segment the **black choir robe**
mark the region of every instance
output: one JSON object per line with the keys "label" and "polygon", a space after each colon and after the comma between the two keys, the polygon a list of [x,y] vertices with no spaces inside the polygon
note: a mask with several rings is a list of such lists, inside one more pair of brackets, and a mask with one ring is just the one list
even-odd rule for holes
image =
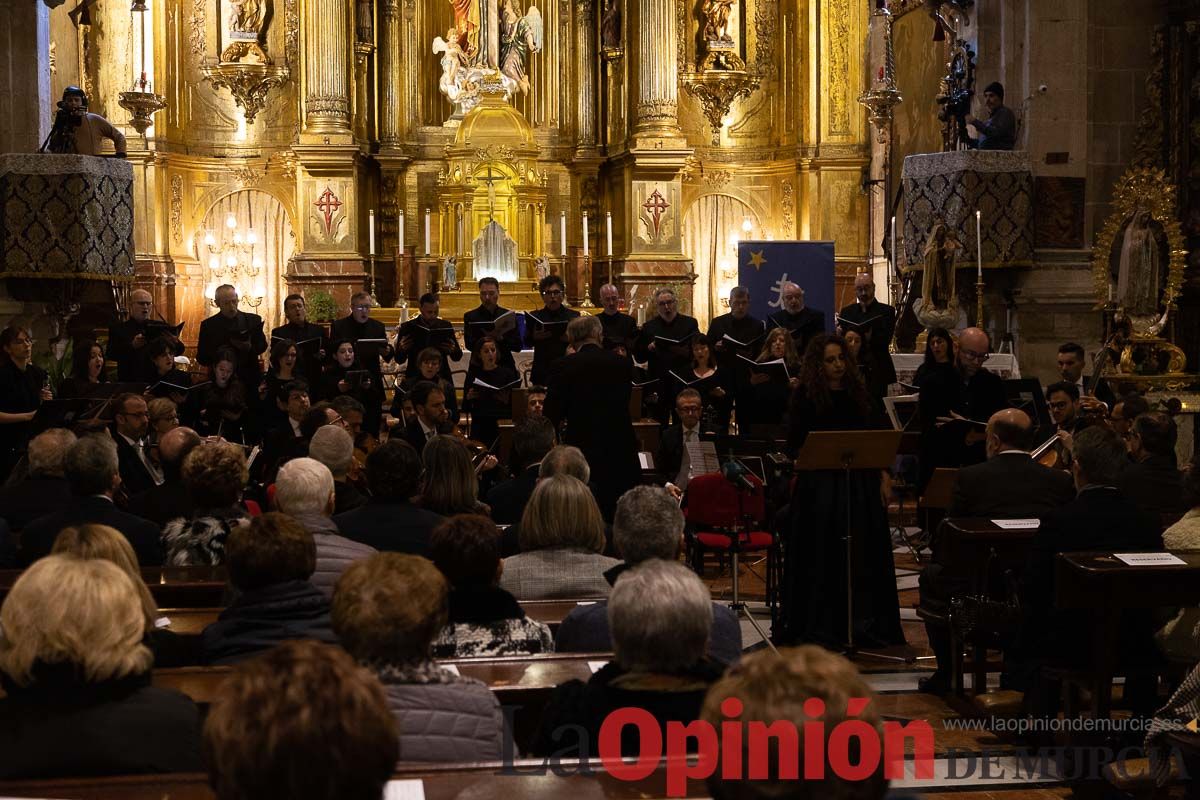
{"label": "black choir robe", "polygon": [[[521,351],[521,342],[517,326],[516,313],[499,306],[489,310],[482,304],[475,309],[464,313],[464,338],[466,349],[475,354],[480,339],[489,334],[498,340],[498,365],[516,370],[513,352]],[[505,317],[497,327],[496,320],[509,313],[512,317]]]}

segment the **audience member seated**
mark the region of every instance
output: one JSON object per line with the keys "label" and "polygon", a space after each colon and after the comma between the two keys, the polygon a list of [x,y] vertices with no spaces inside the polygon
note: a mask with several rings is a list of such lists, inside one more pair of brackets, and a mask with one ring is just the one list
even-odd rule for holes
{"label": "audience member seated", "polygon": [[[1121,552],[1162,549],[1160,521],[1142,512],[1133,501],[1122,494],[1116,485],[1125,463],[1126,445],[1115,432],[1095,425],[1074,436],[1072,471],[1078,495],[1074,501],[1043,515],[1021,579],[1020,595],[1022,614],[1018,659],[1021,663],[1018,678],[1030,687],[1042,660],[1056,661],[1091,652],[1090,642],[1082,635],[1090,629],[1083,621],[1087,612],[1054,608],[1055,558],[1058,553],[1085,551]],[[1126,652],[1151,653],[1148,626],[1126,626],[1121,640]]]}
{"label": "audience member seated", "polygon": [[[873,774],[853,781],[842,778],[830,763],[830,736],[845,721],[861,722],[863,740],[883,741],[883,721],[873,691],[848,659],[818,646],[808,645],[772,652],[765,650],[746,656],[708,690],[700,716],[717,732],[716,758],[737,758],[741,775],[746,777],[751,758],[747,738],[732,742],[725,739],[727,721],[739,731],[747,731],[755,722],[772,729],[777,721],[795,730],[795,742],[788,745],[800,753],[824,754],[822,777],[806,777],[802,782],[780,774],[780,760],[772,756],[765,765],[768,772],[760,778],[728,779],[722,776],[732,764],[718,763],[706,783],[713,800],[761,800],[833,798],[840,800],[883,800],[888,788],[883,759]],[[808,725],[814,717],[804,710],[809,700],[822,702],[821,725]],[[847,720],[847,703],[855,697],[870,701],[862,711]],[[805,737],[815,734],[822,737],[822,743],[805,742]]]}
{"label": "audience member seated", "polygon": [[40,433],[29,442],[27,453],[28,472],[26,478],[0,489],[0,517],[4,517],[12,531],[20,531],[31,522],[39,517],[61,508],[70,490],[64,475],[64,462],[67,451],[76,441],[76,437],[71,431],[61,428],[51,428]]}
{"label": "audience member seated", "polygon": [[125,392],[113,400],[113,405],[116,410],[112,430],[112,437],[117,446],[122,483],[127,497],[140,493],[162,482],[157,466],[152,463],[146,439],[149,427],[149,414],[146,399],[140,395]]}
{"label": "audience member seated", "polygon": [[1128,450],[1133,463],[1126,466],[1119,478],[1118,486],[1123,494],[1145,512],[1160,517],[1181,514],[1185,509],[1182,496],[1182,477],[1177,465],[1176,451],[1177,429],[1175,421],[1168,414],[1161,412],[1149,412],[1140,415],[1134,420],[1128,438]]}
{"label": "audience member seated", "polygon": [[241,493],[248,479],[247,463],[242,447],[227,443],[206,443],[192,450],[183,462],[182,478],[193,499],[193,512],[189,519],[181,517],[168,522],[163,531],[163,539],[167,552],[167,563],[174,566],[221,564],[225,559],[225,544],[232,530],[247,522],[249,516],[239,504]]}
{"label": "audience member seated", "polygon": [[[564,751],[595,757],[601,724],[610,713],[623,707],[647,710],[660,724],[660,734],[670,720],[686,724],[697,719],[707,688],[721,677],[724,666],[705,657],[712,623],[712,600],[707,588],[698,576],[682,564],[652,559],[630,569],[618,579],[607,605],[615,658],[593,674],[589,681],[572,680],[557,687],[547,703],[532,750],[537,756]],[[632,756],[638,754],[639,726],[626,725],[621,732],[621,755]]]}
{"label": "audience member seated", "polygon": [[[613,523],[614,542],[624,561],[603,574],[611,585],[626,571],[650,559],[677,561],[682,546],[685,520],[677,502],[664,488],[640,486],[627,491],[618,502]],[[555,636],[555,650],[565,652],[606,652],[612,649],[607,604],[602,601],[589,605],[576,607],[562,621]],[[742,649],[741,629],[737,614],[725,605],[713,602],[713,625],[709,637],[709,657],[724,664],[732,663],[740,657]]]}
{"label": "audience member seated", "polygon": [[450,584],[448,624],[441,630],[433,646],[433,655],[437,658],[533,654],[553,651],[553,639],[548,625],[527,618],[524,610],[512,595],[498,586],[503,569],[500,552],[500,536],[494,523],[482,515],[458,515],[445,521],[433,531],[430,544],[431,559]]}
{"label": "audience member seated", "polygon": [[413,498],[421,492],[421,464],[417,452],[402,439],[390,439],[368,455],[366,467],[368,487],[372,495],[365,506],[333,517],[333,521],[343,536],[371,546],[378,550],[428,555],[430,532],[444,519],[440,515],[413,505]]}
{"label": "audience member seated", "polygon": [[308,450],[308,456],[327,466],[332,474],[334,481],[334,514],[339,514],[359,508],[367,503],[368,498],[364,495],[349,481],[348,476],[354,460],[354,444],[350,434],[339,426],[327,425],[320,428],[313,434]]}
{"label": "audience member seated", "polygon": [[162,530],[170,520],[180,517],[190,517],[194,511],[192,494],[183,479],[182,470],[184,461],[191,452],[202,444],[202,439],[193,429],[181,426],[172,429],[163,435],[158,444],[159,459],[164,479],[163,483],[130,498],[128,505],[129,512],[152,522]]}
{"label": "audience member seated", "polygon": [[186,640],[169,630],[158,626],[160,617],[157,605],[142,577],[136,555],[127,540],[115,529],[105,525],[88,524],[64,529],[55,541],[51,554],[86,559],[103,559],[115,564],[132,580],[145,614],[144,643],[152,650],[155,667],[189,666],[196,663],[198,655]]}
{"label": "audience member seated", "polygon": [[[342,536],[331,518],[334,502],[334,480],[328,468],[312,458],[299,458],[286,463],[280,468],[276,481],[275,501],[279,511],[289,516],[305,528],[314,540],[316,551],[315,571],[310,581],[328,596],[332,596],[333,588],[338,578],[351,563],[377,553],[374,548]],[[336,430],[344,436],[345,432],[330,426],[328,430]]]}
{"label": "audience member seated", "polygon": [[[595,498],[594,488],[590,482],[590,467],[583,453],[579,448],[568,445],[556,445],[544,456],[538,467],[537,480],[539,482],[559,474],[576,478],[586,484]],[[502,554],[506,557],[521,553],[520,536],[521,527],[519,523],[510,525],[502,534],[501,543]],[[605,542],[604,555],[616,556],[611,544],[611,531],[605,523]]]}
{"label": "audience member seated", "polygon": [[373,670],[384,686],[389,707],[396,719],[400,733],[399,760],[409,762],[462,762],[500,760],[503,749],[504,723],[498,700],[484,683],[439,667],[430,657],[432,641],[446,623],[448,583],[434,565],[422,557],[392,553],[382,553],[351,565],[338,581],[333,598],[333,627],[346,650],[358,661]]}
{"label": "audience member seated", "polygon": [[38,561],[17,580],[0,609],[0,680],[7,695],[0,703],[0,779],[20,779],[197,771],[202,770],[198,708],[181,693],[151,686],[152,653],[143,642],[147,622],[145,606],[129,576],[110,561],[54,555]]}
{"label": "audience member seated", "polygon": [[338,648],[302,641],[287,643],[235,669],[209,710],[203,730],[203,751],[210,784],[218,800],[244,800],[273,797],[295,800],[380,800],[396,765],[397,731],[379,682]]}
{"label": "audience member seated", "polygon": [[362,433],[362,428],[365,415],[365,406],[356,399],[347,395],[339,395],[329,402],[331,406],[343,420],[347,432],[355,439]]}
{"label": "audience member seated", "polygon": [[1195,550],[1200,550],[1200,470],[1194,465],[1184,473],[1182,480],[1182,500],[1189,509],[1179,521],[1169,527],[1163,534],[1163,541],[1166,548],[1171,551],[1177,552]]}
{"label": "audience member seated", "polygon": [[151,522],[120,510],[114,505],[113,496],[121,482],[116,445],[106,433],[82,437],[67,450],[64,466],[66,478],[71,490],[71,497],[61,499],[64,510],[43,516],[26,526],[21,535],[17,563],[27,565],[50,553],[55,539],[63,528],[87,524],[101,524],[114,528],[128,539],[142,565],[153,566],[163,564],[163,551],[158,528]]}
{"label": "audience member seated", "polygon": [[[987,461],[958,470],[948,517],[1015,518],[1037,518],[1070,502],[1075,496],[1074,482],[1068,472],[1043,466],[1032,459],[1027,450],[1033,431],[1032,420],[1020,409],[1007,409],[994,413],[988,421],[986,440]],[[945,563],[940,535],[934,535],[932,561],[923,568],[919,580],[920,608],[941,616],[948,614],[950,599],[971,589],[966,570],[973,565]],[[937,659],[937,671],[919,681],[920,690],[942,695],[950,689],[950,640],[947,626],[927,618],[926,628],[931,648]]]}
{"label": "audience member seated", "polygon": [[329,599],[309,581],[316,567],[316,550],[313,538],[299,523],[284,514],[272,512],[255,518],[250,523],[231,532],[225,545],[226,561],[231,585],[238,593],[234,600],[202,634],[203,660],[209,664],[232,664],[253,656],[282,642],[293,639],[312,639],[337,644],[331,627]]}
{"label": "audience member seated", "polygon": [[520,553],[505,559],[500,586],[522,600],[608,596],[610,587],[603,573],[621,562],[602,555],[605,548],[604,527],[596,501],[585,483],[568,475],[557,475],[539,482],[522,517],[520,535]]}
{"label": "audience member seated", "polygon": [[[528,417],[515,426],[512,436],[511,464],[513,477],[494,486],[487,494],[485,500],[492,510],[491,517],[498,524],[509,525],[518,523],[537,483],[540,464],[545,455],[555,446],[556,436],[553,424],[542,416]],[[504,556],[513,554],[505,551]]]}
{"label": "audience member seated", "polygon": [[491,510],[478,500],[478,481],[471,455],[461,441],[454,436],[442,434],[431,438],[421,452],[424,471],[423,490],[421,496],[421,507],[442,516],[451,516],[457,514],[480,514],[487,516]]}

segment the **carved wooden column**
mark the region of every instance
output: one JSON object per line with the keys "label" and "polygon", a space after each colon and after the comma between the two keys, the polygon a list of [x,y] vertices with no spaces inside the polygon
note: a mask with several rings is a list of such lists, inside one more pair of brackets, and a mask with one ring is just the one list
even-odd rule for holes
{"label": "carved wooden column", "polygon": [[378,35],[378,63],[380,92],[378,112],[379,126],[379,140],[382,148],[393,148],[398,146],[400,141],[399,122],[400,93],[398,84],[400,20],[399,0],[381,0],[382,19]]}
{"label": "carved wooden column", "polygon": [[305,48],[306,124],[309,133],[346,134],[350,133],[350,28],[350,4],[345,0],[308,0],[304,17]]}
{"label": "carved wooden column", "polygon": [[576,19],[576,59],[575,70],[578,77],[579,101],[577,105],[578,113],[578,145],[580,149],[595,149],[597,141],[596,81],[596,57],[595,4],[594,0],[581,0],[577,8]]}
{"label": "carved wooden column", "polygon": [[637,26],[638,48],[631,56],[637,59],[637,93],[635,133],[678,133],[678,70],[676,0],[637,0],[639,17]]}

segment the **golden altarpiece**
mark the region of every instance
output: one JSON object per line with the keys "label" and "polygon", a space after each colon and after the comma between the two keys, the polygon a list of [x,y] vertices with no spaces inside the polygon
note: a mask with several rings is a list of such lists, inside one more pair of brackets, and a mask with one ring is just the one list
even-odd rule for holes
{"label": "golden altarpiece", "polygon": [[[867,263],[867,206],[861,185],[871,148],[867,119],[856,99],[866,82],[868,3],[835,0],[155,0],[133,14],[127,4],[106,0],[59,5],[51,14],[54,95],[73,82],[86,88],[96,110],[118,124],[130,118],[117,102],[144,70],[147,83],[165,102],[143,137],[128,127],[130,159],[135,167],[137,283],[153,290],[165,315],[186,321],[193,337],[217,283],[235,283],[244,303],[275,325],[286,292],[328,293],[343,313],[349,293],[372,283],[382,307],[394,306],[444,281],[442,263],[455,255],[459,290],[442,290],[443,314],[453,320],[474,304],[477,248],[499,241],[516,255],[502,288],[511,307],[539,302],[530,288],[540,269],[563,274],[578,305],[612,275],[633,314],[659,284],[678,289],[686,309],[704,321],[724,311],[722,298],[736,281],[736,238],[835,240],[839,273],[848,277]],[[586,214],[588,257],[583,257]]]}

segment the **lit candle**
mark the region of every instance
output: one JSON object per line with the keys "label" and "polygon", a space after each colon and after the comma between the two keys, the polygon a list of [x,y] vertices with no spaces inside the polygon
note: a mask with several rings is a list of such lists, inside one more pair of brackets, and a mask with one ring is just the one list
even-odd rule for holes
{"label": "lit candle", "polygon": [[896,247],[896,217],[894,214],[891,218],[891,256],[893,269],[900,265],[899,259]]}
{"label": "lit candle", "polygon": [[645,324],[646,310],[645,305],[640,305],[638,308],[637,317],[637,321],[639,326],[644,326]]}
{"label": "lit candle", "polygon": [[375,255],[375,233],[374,229],[375,221],[373,209],[369,211],[369,255]]}
{"label": "lit candle", "polygon": [[403,257],[404,251],[405,229],[405,215],[403,211],[400,211],[398,219],[398,254]]}
{"label": "lit candle", "polygon": [[613,255],[612,221],[611,212],[606,212],[606,227],[607,249],[607,255],[611,258]]}
{"label": "lit candle", "polygon": [[583,253],[586,258],[589,254],[588,217],[589,215],[585,212],[582,216],[583,248]]}
{"label": "lit candle", "polygon": [[425,213],[425,255],[429,256],[431,252],[431,233],[430,210],[427,206]]}
{"label": "lit candle", "polygon": [[560,229],[561,251],[561,255],[565,257],[567,254],[566,231],[566,212],[560,212]]}
{"label": "lit candle", "polygon": [[981,224],[981,212],[977,209],[976,214],[977,251],[977,280],[982,281],[982,255]]}

